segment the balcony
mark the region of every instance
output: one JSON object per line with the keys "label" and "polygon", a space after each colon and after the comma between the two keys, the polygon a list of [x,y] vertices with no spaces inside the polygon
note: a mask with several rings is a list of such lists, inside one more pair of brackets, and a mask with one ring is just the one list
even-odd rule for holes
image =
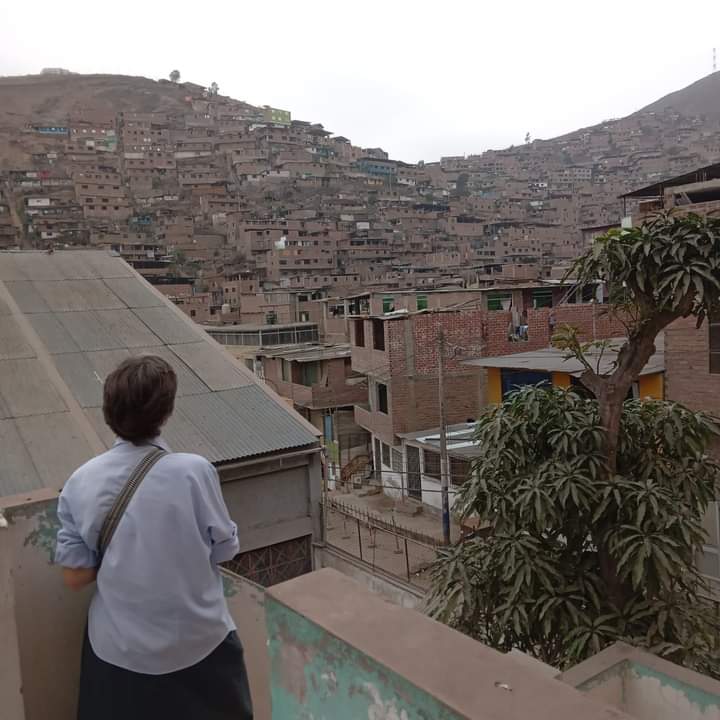
{"label": "balcony", "polygon": [[394,444],[393,433],[393,424],[391,415],[372,410],[367,402],[354,405],[354,419],[356,424],[371,433],[380,437],[383,441]]}
{"label": "balcony", "polygon": [[[243,643],[257,720],[296,720],[300,718],[412,720],[427,718],[450,720],[519,720],[526,717],[559,720],[668,720],[678,717],[695,720],[720,717],[720,682],[619,644],[562,674],[516,651],[505,656],[420,614],[385,601],[334,570],[323,569],[264,590],[233,573],[223,573],[226,598]],[[72,593],[62,586],[60,573],[51,561],[57,527],[56,501],[51,491],[39,491],[34,498],[7,498],[0,502],[4,520],[0,528],[0,695],[2,720],[72,720],[75,716],[81,639],[91,592]]]}

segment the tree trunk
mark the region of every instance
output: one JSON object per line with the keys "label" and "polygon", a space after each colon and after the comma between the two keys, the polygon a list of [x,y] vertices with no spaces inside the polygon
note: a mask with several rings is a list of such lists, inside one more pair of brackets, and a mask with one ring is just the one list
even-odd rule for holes
{"label": "tree trunk", "polygon": [[[606,470],[608,479],[617,473],[618,451],[623,405],[631,383],[623,382],[619,385],[608,383],[603,387],[599,394],[598,401],[601,425],[604,429],[603,448],[606,460]],[[600,534],[596,541],[601,574],[608,590],[609,598],[618,609],[624,606],[630,594],[632,589],[629,583],[621,581],[618,573],[616,560],[612,555],[609,549],[607,534],[611,529],[610,525],[600,526]]]}

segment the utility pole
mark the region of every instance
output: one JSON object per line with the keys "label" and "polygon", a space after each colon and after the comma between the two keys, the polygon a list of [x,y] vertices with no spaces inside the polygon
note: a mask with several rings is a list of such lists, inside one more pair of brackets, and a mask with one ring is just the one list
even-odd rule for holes
{"label": "utility pole", "polygon": [[443,540],[446,545],[450,544],[449,481],[449,466],[447,449],[444,384],[444,368],[445,338],[444,333],[441,329],[438,334],[438,384],[440,431],[440,464],[441,486]]}

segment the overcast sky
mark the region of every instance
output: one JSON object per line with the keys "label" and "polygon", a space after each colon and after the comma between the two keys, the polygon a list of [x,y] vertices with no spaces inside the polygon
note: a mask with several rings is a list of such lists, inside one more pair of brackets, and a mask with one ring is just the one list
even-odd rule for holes
{"label": "overcast sky", "polygon": [[293,0],[198,0],[122,0],[110,4],[89,0],[14,2],[0,0],[0,75],[35,73],[50,65],[85,73],[112,73],[164,77],[176,67],[183,79],[207,85],[216,80],[222,93],[256,104],[267,104],[291,110],[294,118],[317,122],[363,146],[382,146],[395,158],[413,162],[522,143],[527,131],[534,137],[547,138],[631,112],[712,72],[712,46],[720,47],[720,2],[716,0],[603,0],[592,2],[509,0],[381,0]]}

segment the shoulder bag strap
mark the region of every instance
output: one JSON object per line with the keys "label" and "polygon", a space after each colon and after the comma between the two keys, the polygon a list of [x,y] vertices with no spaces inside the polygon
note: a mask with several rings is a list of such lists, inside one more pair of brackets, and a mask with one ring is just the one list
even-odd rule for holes
{"label": "shoulder bag strap", "polygon": [[116,498],[101,527],[98,543],[98,552],[101,561],[124,513],[135,492],[149,471],[159,459],[167,453],[159,448],[155,448],[146,455],[134,469],[123,488]]}

